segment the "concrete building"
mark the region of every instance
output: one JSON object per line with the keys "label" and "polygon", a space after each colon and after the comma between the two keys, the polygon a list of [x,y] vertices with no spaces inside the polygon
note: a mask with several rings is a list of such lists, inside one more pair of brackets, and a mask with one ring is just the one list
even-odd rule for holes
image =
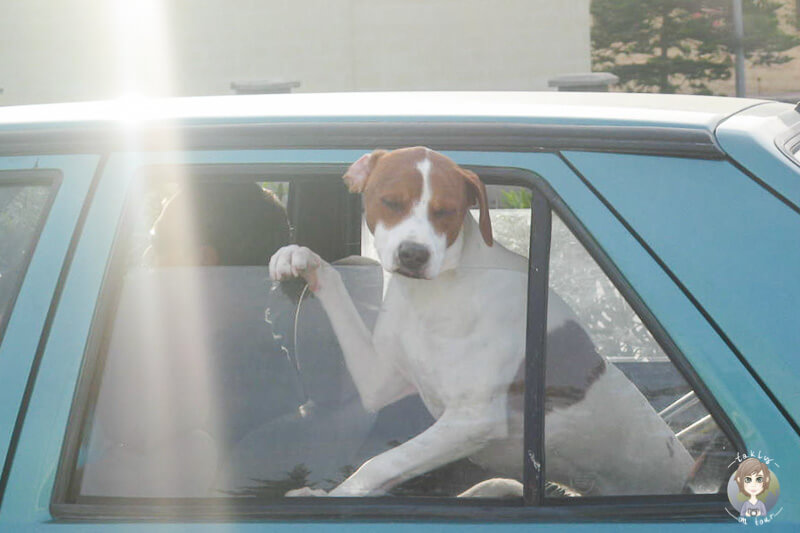
{"label": "concrete building", "polygon": [[590,72],[590,25],[589,0],[573,0],[555,3],[545,0],[62,0],[28,0],[24,2],[1,0],[0,31],[0,105],[103,99],[132,94],[151,96],[217,95],[248,91],[290,90],[300,92],[411,90],[548,90],[547,81],[559,75]]}

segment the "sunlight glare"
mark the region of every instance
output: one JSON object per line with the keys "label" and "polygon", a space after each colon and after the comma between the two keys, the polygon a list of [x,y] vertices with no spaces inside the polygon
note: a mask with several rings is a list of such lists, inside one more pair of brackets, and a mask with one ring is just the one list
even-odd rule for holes
{"label": "sunlight glare", "polygon": [[173,87],[172,78],[171,50],[165,13],[164,4],[158,0],[116,0],[114,6],[115,29],[117,54],[119,92],[124,95],[157,96],[169,96]]}

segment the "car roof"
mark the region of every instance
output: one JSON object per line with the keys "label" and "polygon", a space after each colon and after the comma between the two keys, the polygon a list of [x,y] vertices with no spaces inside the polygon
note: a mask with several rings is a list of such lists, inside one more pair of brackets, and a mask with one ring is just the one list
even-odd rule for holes
{"label": "car roof", "polygon": [[109,101],[0,107],[0,128],[7,130],[52,126],[59,127],[118,123],[177,122],[204,123],[235,122],[284,122],[316,120],[400,121],[410,119],[430,121],[442,120],[519,122],[570,125],[674,127],[712,131],[719,122],[740,111],[767,102],[762,100],[686,95],[669,95],[629,93],[533,92],[407,92],[403,93],[353,93],[250,95],[153,99],[130,97]]}

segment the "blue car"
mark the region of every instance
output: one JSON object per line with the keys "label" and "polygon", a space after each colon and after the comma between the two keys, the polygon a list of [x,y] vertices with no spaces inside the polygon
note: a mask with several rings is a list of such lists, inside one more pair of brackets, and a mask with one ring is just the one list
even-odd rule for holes
{"label": "blue car", "polygon": [[[748,99],[609,93],[352,93],[139,100],[0,108],[0,531],[262,531],[391,531],[455,529],[513,531],[711,530],[766,525],[790,532],[800,527],[800,106]],[[364,325],[371,330],[382,311],[390,275],[383,268],[362,200],[340,179],[363,154],[412,146],[427,146],[481,177],[495,242],[524,259],[527,292],[515,303],[526,310],[524,339],[489,334],[486,346],[518,345],[524,351],[523,380],[515,382],[520,418],[518,441],[507,459],[511,472],[455,452],[437,467],[398,471],[377,491],[349,497],[310,497],[333,490],[375,457],[410,441],[437,422],[436,406],[413,387],[377,412],[364,406],[324,307],[303,280],[272,282],[267,265],[274,252],[291,243],[309,247],[338,272]],[[602,372],[619,372],[622,387],[600,397],[591,388]],[[499,480],[520,488],[501,495],[475,490]],[[501,266],[486,265],[488,281],[509,275]],[[655,428],[667,435],[667,449],[655,449]],[[575,326],[567,333],[552,328],[556,316]],[[492,309],[514,302],[466,302]]]}

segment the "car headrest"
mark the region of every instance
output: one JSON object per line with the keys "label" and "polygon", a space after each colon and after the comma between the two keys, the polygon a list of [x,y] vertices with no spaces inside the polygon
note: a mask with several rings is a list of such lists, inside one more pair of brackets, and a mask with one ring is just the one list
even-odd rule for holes
{"label": "car headrest", "polygon": [[113,441],[146,447],[174,433],[190,428],[204,428],[217,437],[234,439],[252,423],[251,418],[269,419],[294,409],[302,397],[296,371],[284,346],[292,330],[296,304],[283,292],[273,290],[266,267],[180,267],[158,269],[138,268],[126,273],[110,336],[97,404],[96,418],[106,437]]}

